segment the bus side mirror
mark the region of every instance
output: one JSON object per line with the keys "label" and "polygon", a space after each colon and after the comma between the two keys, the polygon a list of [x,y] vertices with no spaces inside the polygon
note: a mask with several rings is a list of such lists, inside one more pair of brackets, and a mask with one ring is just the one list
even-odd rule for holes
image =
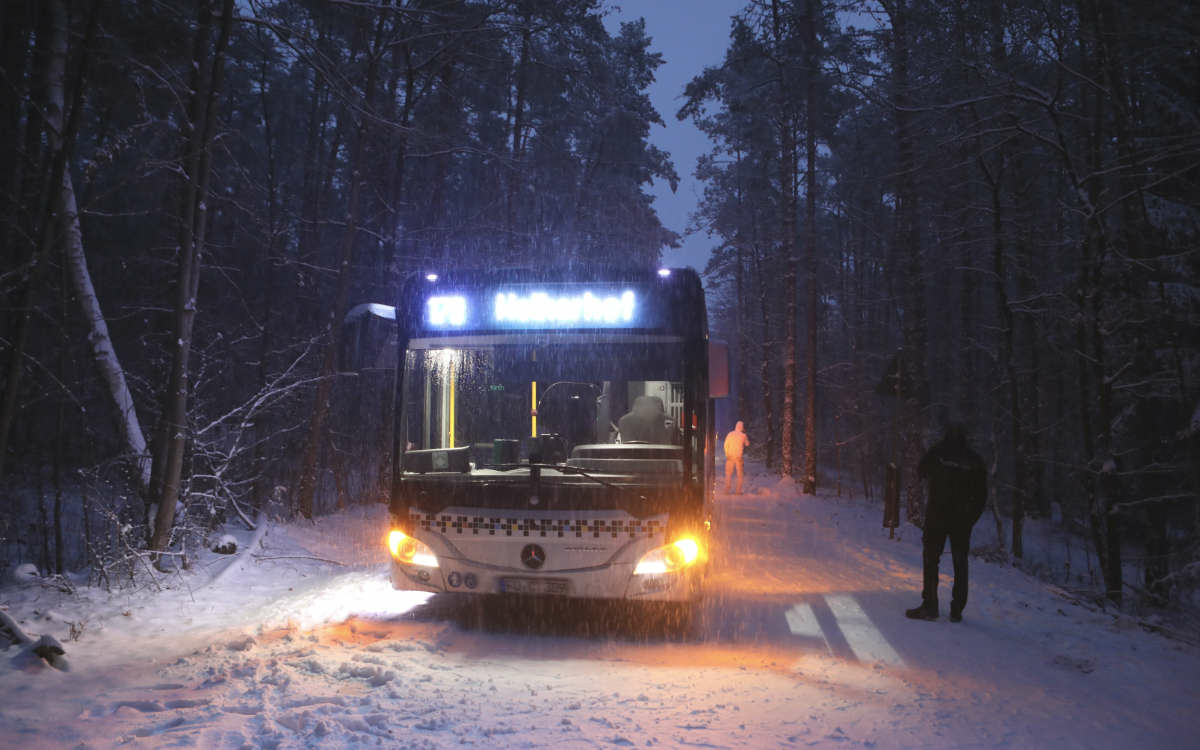
{"label": "bus side mirror", "polygon": [[365,369],[388,369],[396,366],[395,315],[395,307],[372,303],[364,303],[351,308],[343,319],[338,358],[338,371],[344,373],[356,373]]}
{"label": "bus side mirror", "polygon": [[709,398],[723,398],[728,396],[730,391],[729,372],[729,358],[728,347],[726,341],[711,339],[708,344],[709,372]]}

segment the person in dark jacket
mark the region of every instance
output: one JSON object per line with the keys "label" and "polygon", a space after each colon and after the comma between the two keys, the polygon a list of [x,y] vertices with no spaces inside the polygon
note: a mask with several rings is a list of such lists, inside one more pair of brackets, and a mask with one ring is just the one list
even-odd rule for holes
{"label": "person in dark jacket", "polygon": [[949,537],[954,573],[950,617],[951,622],[960,622],[967,601],[968,579],[968,555],[972,528],[984,511],[987,493],[986,468],[982,458],[968,445],[964,426],[958,423],[949,423],[941,440],[927,451],[918,465],[919,477],[928,481],[928,499],[923,530],[923,570],[924,576],[921,606],[905,611],[908,618],[934,621],[939,615],[938,596],[938,573],[939,559]]}

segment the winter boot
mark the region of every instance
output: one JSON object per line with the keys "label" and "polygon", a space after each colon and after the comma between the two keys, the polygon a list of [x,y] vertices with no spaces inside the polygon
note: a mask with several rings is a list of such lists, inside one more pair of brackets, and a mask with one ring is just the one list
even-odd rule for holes
{"label": "winter boot", "polygon": [[931,607],[924,603],[916,607],[905,611],[906,617],[910,619],[925,620],[931,621],[938,619],[938,612],[936,607]]}

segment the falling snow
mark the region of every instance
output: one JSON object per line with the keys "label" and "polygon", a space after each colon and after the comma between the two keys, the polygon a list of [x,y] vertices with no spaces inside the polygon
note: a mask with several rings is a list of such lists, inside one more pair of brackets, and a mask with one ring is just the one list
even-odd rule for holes
{"label": "falling snow", "polygon": [[1185,641],[1144,631],[1133,618],[1082,606],[1061,590],[1006,565],[972,560],[971,598],[962,623],[910,621],[902,613],[919,599],[919,536],[911,526],[890,540],[874,504],[830,495],[810,496],[752,470],[747,495],[717,498],[715,562],[695,632],[681,634],[664,622],[601,607],[548,608],[527,601],[510,607],[479,607],[448,597],[391,590],[382,541],[387,512],[380,506],[350,510],[314,523],[274,524],[257,537],[230,527],[240,543],[238,557],[212,554],[189,573],[134,592],[111,594],[81,587],[73,595],[26,580],[6,583],[0,601],[28,635],[52,635],[65,645],[72,671],[60,673],[16,646],[6,650],[0,668],[0,747],[433,748],[469,746],[539,748],[656,747],[755,748],[1102,748],[1191,746],[1200,729],[1200,650]]}

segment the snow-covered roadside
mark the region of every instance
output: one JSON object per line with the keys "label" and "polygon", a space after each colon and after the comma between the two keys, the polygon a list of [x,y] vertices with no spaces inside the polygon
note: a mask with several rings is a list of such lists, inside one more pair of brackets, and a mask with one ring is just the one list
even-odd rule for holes
{"label": "snow-covered roadside", "polygon": [[[962,624],[908,622],[901,611],[916,602],[920,578],[918,532],[910,527],[889,541],[877,508],[850,499],[801,497],[791,485],[760,475],[751,476],[750,494],[720,499],[714,569],[697,639],[687,640],[606,616],[606,610],[578,607],[557,611],[550,623],[526,606],[498,613],[462,606],[451,598],[393,592],[386,580],[381,507],[358,509],[310,524],[274,525],[241,567],[217,578],[200,570],[167,590],[106,597],[86,591],[72,597],[39,589],[3,588],[0,598],[32,633],[52,632],[66,645],[73,671],[64,674],[0,653],[0,747],[345,747],[621,747],[1192,747],[1200,729],[1197,649],[1138,629],[1135,621],[1074,606],[1051,588],[1011,567],[973,561],[970,603]],[[79,641],[70,641],[65,622],[91,612]]]}
{"label": "snow-covered roadside", "polygon": [[137,586],[126,583],[110,590],[81,586],[71,595],[54,586],[41,586],[36,581],[0,587],[0,601],[29,633],[53,635],[93,668],[121,661],[139,651],[153,654],[182,652],[195,644],[208,645],[214,632],[258,629],[292,625],[299,627],[344,619],[352,614],[370,610],[369,604],[385,593],[390,600],[395,592],[386,583],[386,552],[383,543],[386,527],[386,509],[382,506],[359,507],[315,522],[296,521],[288,524],[269,522],[255,533],[233,523],[224,535],[232,536],[240,546],[235,556],[204,552],[191,570],[164,576],[147,570],[137,576]]}

